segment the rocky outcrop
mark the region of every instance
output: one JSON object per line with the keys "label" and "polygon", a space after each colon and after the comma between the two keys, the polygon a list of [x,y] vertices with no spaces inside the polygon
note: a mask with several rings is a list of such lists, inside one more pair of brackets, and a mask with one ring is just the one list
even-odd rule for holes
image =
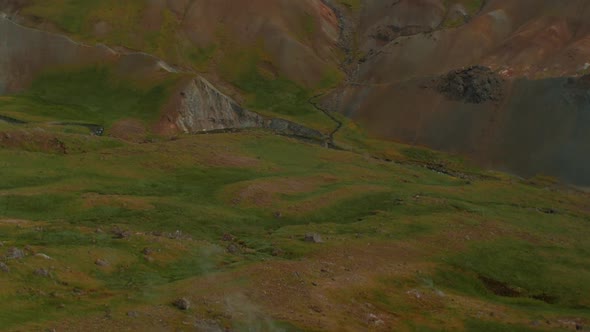
{"label": "rocky outcrop", "polygon": [[318,131],[301,125],[284,119],[275,118],[266,121],[264,127],[272,130],[283,135],[292,136],[300,138],[311,139],[311,140],[329,143],[329,136],[322,133]]}
{"label": "rocky outcrop", "polygon": [[[91,46],[76,42],[67,37],[22,26],[11,20],[7,15],[0,16],[0,36],[4,36],[0,43],[0,95],[24,92],[35,78],[46,70],[66,65],[82,67],[99,65],[106,65],[113,69],[114,77],[133,77],[139,80],[160,79],[170,77],[178,77],[179,70],[167,64],[162,60],[147,53],[116,51],[104,45]],[[324,142],[327,136],[317,131],[283,119],[268,119],[245,109],[229,97],[223,94],[204,78],[199,76],[194,76],[172,93],[161,124],[157,124],[155,130],[163,134],[173,134],[178,132],[195,133],[234,129],[257,128],[266,128],[284,135],[301,137]],[[101,135],[104,130],[101,125],[66,122],[54,124],[86,126],[96,135]],[[0,115],[0,120],[14,122],[19,120]],[[181,75],[193,76],[186,72]]]}
{"label": "rocky outcrop", "polygon": [[234,129],[260,128],[269,129],[280,134],[323,142],[328,140],[328,136],[318,131],[284,119],[276,118],[266,118],[256,113],[243,108],[236,102],[222,93],[202,77],[195,77],[179,92],[177,106],[173,108],[174,116],[174,123],[177,129],[185,133],[198,133]]}
{"label": "rocky outcrop", "polygon": [[489,68],[482,66],[473,66],[468,68],[453,71],[442,77],[437,85],[438,91],[451,99],[463,101],[477,104],[489,101],[496,101],[501,99],[503,90],[503,79]]}
{"label": "rocky outcrop", "polygon": [[180,130],[186,133],[192,133],[224,129],[237,129],[246,128],[263,127],[265,122],[263,118],[257,114],[244,109],[229,97],[223,94],[202,77],[198,77],[190,81],[180,94],[179,105],[177,109],[178,115],[176,120],[176,124]]}

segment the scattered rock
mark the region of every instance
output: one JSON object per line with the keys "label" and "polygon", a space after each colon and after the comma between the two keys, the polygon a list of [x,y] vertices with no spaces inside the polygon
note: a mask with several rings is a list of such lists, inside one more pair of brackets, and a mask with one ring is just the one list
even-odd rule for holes
{"label": "scattered rock", "polygon": [[169,239],[178,240],[185,238],[182,231],[178,230],[176,230],[176,231],[172,233],[168,233],[167,236]]}
{"label": "scattered rock", "polygon": [[85,294],[84,290],[81,289],[77,287],[74,287],[72,291],[73,294],[79,296],[83,295]]}
{"label": "scattered rock", "polygon": [[181,310],[188,310],[190,307],[190,302],[188,299],[184,298],[181,298],[174,301],[173,304],[175,307]]}
{"label": "scattered rock", "polygon": [[47,269],[41,268],[34,270],[34,274],[41,277],[48,277],[50,276],[50,272]]}
{"label": "scattered rock", "polygon": [[118,239],[124,239],[129,238],[132,234],[131,232],[127,230],[123,230],[119,228],[116,228],[112,230],[113,238]]}
{"label": "scattered rock", "polygon": [[321,235],[316,233],[309,233],[305,235],[304,240],[305,242],[316,243],[322,243],[323,241]]}
{"label": "scattered rock", "polygon": [[278,256],[282,256],[284,255],[284,251],[282,249],[278,248],[273,248],[271,254],[271,255],[276,257]]}
{"label": "scattered rock", "polygon": [[552,208],[542,208],[538,210],[541,212],[547,214],[558,214],[558,211]]}
{"label": "scattered rock", "polygon": [[419,290],[413,289],[408,291],[405,293],[413,297],[418,300],[422,298],[423,296],[423,295]]}
{"label": "scattered rock", "polygon": [[10,271],[10,267],[9,269],[8,265],[3,262],[0,262],[0,271],[7,273],[11,272]]}
{"label": "scattered rock", "polygon": [[49,256],[45,254],[41,253],[38,253],[34,255],[37,257],[38,257],[48,260],[52,260],[54,259]]}
{"label": "scattered rock", "polygon": [[129,311],[128,313],[127,311],[127,315],[128,317],[137,318],[139,316],[138,312],[134,311]]}
{"label": "scattered rock", "polygon": [[21,259],[25,257],[25,255],[24,251],[20,249],[15,247],[11,247],[8,251],[5,257],[8,259]]}
{"label": "scattered rock", "polygon": [[475,66],[465,69],[457,70],[449,73],[440,80],[437,85],[437,90],[451,99],[465,101],[465,102],[479,104],[488,101],[495,101],[500,100],[503,94],[503,85],[504,81],[499,75],[495,73],[489,68],[482,66]]}
{"label": "scattered rock", "polygon": [[222,241],[231,242],[236,240],[236,237],[229,233],[224,233],[222,237]]}
{"label": "scattered rock", "polygon": [[235,254],[239,253],[240,249],[236,244],[230,243],[227,248],[227,252],[232,253],[230,254]]}
{"label": "scattered rock", "polygon": [[101,259],[97,259],[95,262],[96,265],[101,267],[105,267],[110,266],[110,263],[108,261]]}
{"label": "scattered rock", "polygon": [[310,309],[317,313],[322,313],[323,311],[321,307],[317,305],[312,304],[312,305],[309,306]]}
{"label": "scattered rock", "polygon": [[384,321],[380,319],[377,315],[373,314],[369,314],[367,319],[369,323],[375,326],[379,326],[384,324]]}
{"label": "scattered rock", "polygon": [[197,320],[195,323],[195,327],[196,327],[198,331],[216,332],[231,331],[221,326],[220,323],[214,320]]}

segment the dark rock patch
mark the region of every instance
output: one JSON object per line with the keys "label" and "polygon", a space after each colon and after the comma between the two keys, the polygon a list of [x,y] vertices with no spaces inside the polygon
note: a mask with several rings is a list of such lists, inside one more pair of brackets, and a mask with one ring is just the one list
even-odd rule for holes
{"label": "dark rock patch", "polygon": [[184,298],[181,298],[176,300],[172,303],[173,305],[173,306],[181,310],[188,310],[190,307],[190,302],[188,299]]}
{"label": "dark rock patch", "polygon": [[123,230],[119,228],[116,228],[112,230],[113,238],[116,239],[125,239],[131,237],[132,233],[131,232],[127,230]]}
{"label": "dark rock patch", "polygon": [[42,268],[38,268],[40,269],[36,269],[33,273],[38,276],[43,277],[48,277],[50,276],[50,272],[46,269]]}
{"label": "dark rock patch", "polygon": [[572,77],[568,78],[568,80],[566,86],[572,88],[585,89],[583,90],[590,89],[590,74],[580,77]]}
{"label": "dark rock patch", "polygon": [[504,297],[519,297],[523,295],[522,290],[511,286],[503,282],[490,278],[483,276],[478,277],[484,284],[487,289],[496,295]]}
{"label": "dark rock patch", "polygon": [[226,233],[222,235],[222,241],[231,242],[235,241],[236,239],[236,237],[229,233]]}
{"label": "dark rock patch", "polygon": [[440,78],[436,87],[439,92],[451,99],[456,100],[463,101],[468,103],[479,104],[490,101],[497,101],[501,99],[503,94],[503,88],[504,80],[489,68],[481,66],[475,66],[465,69],[455,70]]}
{"label": "dark rock patch", "polygon": [[282,249],[278,248],[273,248],[271,252],[271,255],[277,257],[282,256],[284,255],[284,251]]}
{"label": "dark rock patch", "polygon": [[102,267],[105,267],[110,266],[110,263],[107,261],[103,259],[98,259],[95,261],[95,265]]}
{"label": "dark rock patch", "polygon": [[324,141],[328,138],[324,134],[318,131],[284,119],[275,118],[270,120],[265,123],[265,127],[282,135],[291,136],[312,140],[319,141]]}
{"label": "dark rock patch", "polygon": [[315,243],[322,243],[323,241],[323,240],[320,234],[314,233],[307,233],[304,238],[305,243],[306,242]]}
{"label": "dark rock patch", "polygon": [[486,288],[491,292],[498,296],[516,298],[518,297],[535,299],[549,304],[554,304],[558,302],[558,298],[554,296],[545,293],[537,294],[532,293],[524,289],[517,287],[512,286],[506,283],[490,278],[483,276],[479,276],[479,278],[483,283]]}
{"label": "dark rock patch", "polygon": [[18,248],[14,247],[13,247],[9,249],[5,257],[8,259],[21,259],[25,257],[25,255],[24,251]]}
{"label": "dark rock patch", "polygon": [[550,304],[554,304],[556,303],[558,299],[554,296],[549,295],[544,293],[540,294],[530,296],[531,298]]}
{"label": "dark rock patch", "polygon": [[227,248],[227,252],[231,254],[237,254],[241,251],[240,250],[239,246],[233,243],[230,243]]}
{"label": "dark rock patch", "polygon": [[127,316],[133,318],[137,318],[139,315],[139,313],[135,311],[129,311],[128,313],[127,311]]}

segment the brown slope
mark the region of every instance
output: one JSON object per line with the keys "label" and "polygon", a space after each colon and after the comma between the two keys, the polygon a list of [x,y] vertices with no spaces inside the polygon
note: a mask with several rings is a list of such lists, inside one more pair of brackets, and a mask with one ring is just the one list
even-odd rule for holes
{"label": "brown slope", "polygon": [[[590,160],[587,156],[590,124],[590,101],[587,97],[588,90],[558,77],[582,75],[590,66],[590,42],[590,2],[577,0],[555,1],[519,1],[491,0],[476,17],[458,28],[444,29],[397,38],[384,46],[365,62],[360,64],[357,74],[349,85],[343,89],[340,110],[365,125],[373,135],[466,154],[487,165],[499,167],[528,176],[538,173],[547,173],[576,184],[590,185]],[[486,65],[499,72],[506,80],[500,100],[477,104],[450,99],[434,90],[432,80],[452,70],[477,64]],[[430,17],[431,11],[425,9],[425,17]]]}
{"label": "brown slope", "polygon": [[260,0],[244,1],[222,0],[166,0],[117,2],[109,0],[97,3],[64,3],[58,0],[30,0],[24,1],[0,0],[0,10],[18,14],[29,25],[67,33],[88,42],[100,42],[110,45],[117,45],[158,55],[171,63],[208,72],[213,76],[222,71],[225,79],[236,71],[230,64],[240,55],[254,57],[256,64],[266,66],[269,72],[283,75],[300,84],[310,87],[316,86],[324,79],[326,68],[334,68],[340,55],[336,45],[339,35],[338,23],[335,13],[320,0]]}

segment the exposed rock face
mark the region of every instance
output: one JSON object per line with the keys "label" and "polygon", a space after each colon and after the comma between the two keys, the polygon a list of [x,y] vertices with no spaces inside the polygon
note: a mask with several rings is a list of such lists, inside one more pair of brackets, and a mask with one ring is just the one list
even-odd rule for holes
{"label": "exposed rock face", "polygon": [[439,92],[452,99],[465,101],[469,103],[479,104],[488,101],[493,101],[501,99],[503,79],[489,68],[481,66],[474,66],[466,69],[452,71],[441,79],[437,87]]}
{"label": "exposed rock face", "polygon": [[323,142],[329,140],[328,136],[318,131],[287,120],[276,118],[266,118],[256,113],[243,108],[232,99],[222,93],[202,77],[195,77],[173,98],[177,99],[172,110],[173,125],[179,130],[185,133],[197,133],[222,130],[235,129],[260,128],[269,129],[283,135],[298,137]]}
{"label": "exposed rock face", "polygon": [[20,249],[15,247],[11,247],[8,251],[5,256],[8,259],[21,259],[25,257],[25,255],[24,251]]}
{"label": "exposed rock face", "polygon": [[173,305],[177,308],[181,310],[186,310],[190,309],[190,305],[191,305],[189,300],[185,298],[179,298],[173,302]]}
{"label": "exposed rock face", "polygon": [[201,77],[196,77],[181,93],[176,124],[180,129],[186,133],[193,133],[212,130],[263,127],[264,123],[264,119],[257,114],[246,110],[242,108],[230,98],[223,94]]}
{"label": "exposed rock face", "polygon": [[284,135],[293,136],[310,139],[318,141],[326,141],[329,137],[318,131],[298,124],[293,122],[282,119],[275,118],[265,122],[265,128],[267,128]]}
{"label": "exposed rock face", "polygon": [[363,6],[360,19],[361,49],[366,52],[372,49],[377,49],[399,37],[413,35],[432,31],[442,24],[446,11],[444,4],[438,0],[397,0],[395,1],[367,1]]}
{"label": "exposed rock face", "polygon": [[323,241],[323,240],[320,234],[314,233],[307,233],[304,238],[305,243],[306,242],[315,243],[322,243]]}

